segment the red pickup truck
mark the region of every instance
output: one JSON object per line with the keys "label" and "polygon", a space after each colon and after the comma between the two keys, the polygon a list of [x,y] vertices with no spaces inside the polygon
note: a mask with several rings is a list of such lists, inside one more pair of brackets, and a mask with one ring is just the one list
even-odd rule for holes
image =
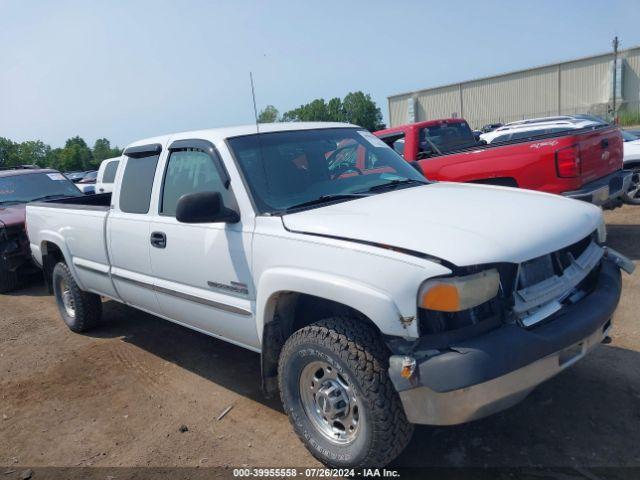
{"label": "red pickup truck", "polygon": [[586,128],[533,136],[513,141],[491,144],[478,144],[466,120],[453,118],[415,123],[374,132],[376,136],[392,147],[409,162],[416,162],[426,177],[432,180],[481,183],[524,188],[563,195],[608,207],[621,205],[620,197],[628,190],[631,179],[631,173],[622,169],[623,145],[621,134],[618,128],[607,124],[595,125]]}

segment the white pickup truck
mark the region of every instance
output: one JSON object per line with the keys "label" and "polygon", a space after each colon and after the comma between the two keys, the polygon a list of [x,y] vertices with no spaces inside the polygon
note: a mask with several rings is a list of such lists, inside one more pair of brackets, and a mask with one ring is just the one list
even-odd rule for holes
{"label": "white pickup truck", "polygon": [[36,203],[27,206],[27,225],[33,257],[42,267],[66,325],[77,333],[95,326],[101,318],[101,296],[113,299],[207,334],[261,353],[263,387],[268,394],[278,391],[294,429],[314,456],[329,465],[345,467],[383,465],[395,458],[410,440],[414,424],[447,425],[471,421],[516,404],[536,386],[578,360],[606,337],[621,293],[620,267],[632,271],[633,263],[603,245],[606,234],[601,211],[595,206],[554,195],[502,187],[428,182],[402,158],[370,133],[354,125],[321,123],[282,123],[256,126],[215,129],[161,136],[136,142],[125,149],[112,193]]}

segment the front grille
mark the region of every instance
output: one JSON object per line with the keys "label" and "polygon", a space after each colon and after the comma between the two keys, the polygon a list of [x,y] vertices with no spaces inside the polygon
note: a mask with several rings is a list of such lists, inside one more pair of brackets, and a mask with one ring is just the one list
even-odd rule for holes
{"label": "front grille", "polygon": [[550,253],[522,263],[519,270],[517,288],[519,290],[541,282],[555,275],[561,275],[572,263],[572,259],[577,259],[583,254],[594,238],[594,234],[591,234],[576,242],[555,252]]}
{"label": "front grille", "polygon": [[519,323],[527,328],[537,324],[551,317],[561,310],[564,305],[577,302],[585,295],[590,293],[594,271],[597,271],[603,255],[603,250],[595,241],[595,235],[591,234],[577,242],[555,252],[522,263],[519,268],[514,295],[514,306],[513,311]]}

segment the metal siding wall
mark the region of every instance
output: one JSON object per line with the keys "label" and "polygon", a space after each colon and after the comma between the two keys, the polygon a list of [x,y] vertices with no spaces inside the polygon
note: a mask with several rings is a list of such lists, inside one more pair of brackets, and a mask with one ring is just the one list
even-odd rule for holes
{"label": "metal siding wall", "polygon": [[623,98],[628,104],[637,110],[640,99],[640,48],[630,50],[623,55],[625,59],[623,86]]}
{"label": "metal siding wall", "polygon": [[[417,97],[416,116],[418,121],[449,117],[456,111],[469,121],[472,127],[479,127],[484,124],[498,121],[507,122],[521,119],[562,114],[587,113],[604,114],[609,101],[611,55],[602,55],[593,57],[462,83],[462,105],[460,105],[460,85],[456,84],[389,97],[390,119],[391,127],[406,123],[407,113],[406,101],[413,95]],[[640,47],[620,51],[621,57],[625,59],[623,85],[623,99],[631,108],[640,109]]]}
{"label": "metal siding wall", "polygon": [[584,113],[596,109],[598,105],[606,104],[609,100],[610,81],[609,77],[613,55],[565,63],[561,65],[561,113],[565,114]]}
{"label": "metal siding wall", "polygon": [[393,127],[398,125],[402,125],[407,123],[408,108],[407,102],[412,96],[412,94],[408,94],[406,95],[402,95],[391,97],[389,99],[389,120],[390,124],[389,127]]}
{"label": "metal siding wall", "polygon": [[461,116],[461,111],[459,91],[459,86],[455,85],[421,92],[417,93],[417,117],[420,121],[428,119],[450,118],[454,112]]}
{"label": "metal siding wall", "polygon": [[470,82],[463,84],[463,100],[465,117],[473,127],[479,127],[487,123],[500,121],[504,123],[529,117],[552,115],[557,114],[558,106],[558,86],[557,65],[534,70],[506,75],[500,77]]}

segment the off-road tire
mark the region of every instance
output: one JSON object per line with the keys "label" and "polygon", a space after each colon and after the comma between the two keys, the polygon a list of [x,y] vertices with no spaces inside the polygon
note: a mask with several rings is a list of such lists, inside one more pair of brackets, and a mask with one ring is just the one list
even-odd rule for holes
{"label": "off-road tire", "polygon": [[17,272],[4,269],[0,265],[0,293],[7,293],[16,289],[18,285],[18,277]]}
{"label": "off-road tire", "polygon": [[[280,354],[278,370],[278,379],[282,403],[295,432],[311,453],[324,464],[335,467],[380,467],[386,465],[397,457],[410,441],[414,426],[407,421],[400,399],[388,375],[388,360],[390,353],[373,327],[359,320],[345,317],[330,317],[305,327],[293,333],[287,340]],[[318,359],[327,362],[348,377],[360,401],[363,417],[362,431],[358,431],[358,437],[350,444],[342,445],[329,441],[313,424],[302,405],[302,397],[300,391],[300,376],[305,366]]]}
{"label": "off-road tire", "polygon": [[[79,333],[88,331],[100,323],[102,312],[102,304],[100,296],[92,293],[83,291],[79,288],[68,267],[64,262],[60,262],[55,265],[52,276],[52,282],[54,293],[60,314],[67,327],[74,332]],[[70,316],[63,305],[61,285],[65,283],[73,300],[75,309],[75,316]]]}

